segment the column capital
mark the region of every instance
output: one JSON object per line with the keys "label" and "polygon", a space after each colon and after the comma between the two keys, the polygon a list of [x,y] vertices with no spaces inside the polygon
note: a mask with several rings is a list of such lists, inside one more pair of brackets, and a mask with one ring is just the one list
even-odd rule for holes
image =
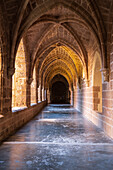
{"label": "column capital", "polygon": [[32,79],[31,77],[27,79],[27,84],[31,85],[32,81],[33,81],[33,77]]}
{"label": "column capital", "polygon": [[90,80],[86,79],[88,80],[85,80],[86,86],[89,87]]}
{"label": "column capital", "polygon": [[109,82],[109,69],[107,68],[102,68],[100,71],[102,72],[104,80],[104,82]]}
{"label": "column capital", "polygon": [[10,68],[10,66],[7,70],[8,77],[14,76],[13,75],[15,72],[15,68]]}

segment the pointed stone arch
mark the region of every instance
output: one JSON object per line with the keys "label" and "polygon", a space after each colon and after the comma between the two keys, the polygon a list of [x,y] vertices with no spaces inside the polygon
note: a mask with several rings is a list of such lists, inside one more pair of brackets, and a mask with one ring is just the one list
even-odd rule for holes
{"label": "pointed stone arch", "polygon": [[27,86],[26,81],[26,66],[25,51],[23,42],[23,38],[20,42],[16,56],[15,68],[15,72],[12,79],[12,107],[26,107],[26,84]]}
{"label": "pointed stone arch", "polygon": [[[87,24],[91,30],[95,35],[97,37],[100,48],[101,49],[103,58],[104,58],[106,57],[105,44],[103,40],[107,38],[103,36],[106,36],[106,32],[102,21],[101,21],[102,19],[97,7],[96,3],[92,2],[91,2],[88,0],[84,3],[88,4],[90,10],[90,14],[89,12],[85,10],[84,6],[82,6],[83,4],[80,5],[79,3],[75,2],[75,1],[70,4],[70,1],[54,1],[50,1],[50,3],[46,2],[44,4],[40,4],[43,5],[39,7],[38,4],[35,9],[31,11],[31,12],[26,18],[25,22],[22,22],[20,26],[19,33],[18,31],[19,35],[17,41],[15,44],[18,46],[18,44],[19,40],[32,24],[40,17],[45,14],[48,10],[53,8],[57,5],[61,4],[67,8],[68,8],[78,14]],[[11,55],[13,57],[14,57],[16,49],[16,46],[14,51],[13,52]],[[42,7],[43,8],[42,12],[38,12],[42,10],[38,9]],[[106,64],[103,64],[103,68],[104,66]],[[27,5],[28,1],[26,4]],[[103,60],[104,63],[104,59]],[[103,44],[105,45],[102,45]]]}

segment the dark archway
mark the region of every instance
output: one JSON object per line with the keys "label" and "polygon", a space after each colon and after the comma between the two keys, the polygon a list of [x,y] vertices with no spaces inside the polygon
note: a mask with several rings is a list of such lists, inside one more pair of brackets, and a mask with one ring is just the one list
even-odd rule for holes
{"label": "dark archway", "polygon": [[51,103],[58,104],[69,104],[70,99],[69,90],[69,86],[67,81],[63,76],[59,75],[58,75],[54,77],[52,81],[51,88]]}

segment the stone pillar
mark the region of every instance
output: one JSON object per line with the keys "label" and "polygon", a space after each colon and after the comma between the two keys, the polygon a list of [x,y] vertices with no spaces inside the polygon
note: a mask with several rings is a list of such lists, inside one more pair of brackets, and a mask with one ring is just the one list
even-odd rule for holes
{"label": "stone pillar", "polygon": [[33,80],[33,78],[29,78],[27,81],[26,94],[26,103],[27,107],[30,107],[31,103],[31,84]]}
{"label": "stone pillar", "polygon": [[4,71],[0,70],[0,116],[3,112],[3,72]]}
{"label": "stone pillar", "polygon": [[2,63],[1,51],[1,47],[0,49],[0,117],[2,117],[3,109],[3,76]]}
{"label": "stone pillar", "polygon": [[36,88],[36,103],[38,103],[38,88]]}
{"label": "stone pillar", "polygon": [[40,89],[38,85],[38,102],[40,102]]}
{"label": "stone pillar", "polygon": [[104,68],[100,70],[102,73],[102,82],[108,82],[109,80],[109,69],[108,68]]}
{"label": "stone pillar", "polygon": [[39,84],[38,91],[38,101],[41,102],[42,100],[42,89],[40,85]]}
{"label": "stone pillar", "polygon": [[38,103],[38,74],[37,69],[38,71],[37,65],[36,68],[36,103]]}
{"label": "stone pillar", "polygon": [[27,81],[26,94],[26,104],[28,108],[30,106],[30,102],[31,90],[30,85]]}
{"label": "stone pillar", "polygon": [[76,86],[74,86],[73,89],[73,105],[75,109],[76,106]]}
{"label": "stone pillar", "polygon": [[[12,108],[12,77],[15,71],[15,69],[13,68],[8,68],[8,71],[5,67],[4,70],[2,68],[0,78],[1,79],[0,82],[0,87],[1,85],[0,89],[1,101],[0,110],[1,114],[6,114],[7,112],[11,112]],[[7,75],[6,73],[7,70]]]}
{"label": "stone pillar", "polygon": [[40,100],[42,103],[42,87],[40,85]]}
{"label": "stone pillar", "polygon": [[74,103],[74,91],[71,87],[70,92],[70,103],[73,107]]}
{"label": "stone pillar", "polygon": [[42,89],[42,101],[46,100],[45,99],[45,92],[43,87]]}
{"label": "stone pillar", "polygon": [[47,102],[50,103],[50,92],[48,88],[47,91]]}
{"label": "stone pillar", "polygon": [[47,95],[46,91],[47,93],[46,89],[44,90],[45,96],[44,100],[47,100]]}
{"label": "stone pillar", "polygon": [[72,107],[74,103],[73,104],[74,100],[73,102],[74,98],[73,90],[71,90],[71,103]]}

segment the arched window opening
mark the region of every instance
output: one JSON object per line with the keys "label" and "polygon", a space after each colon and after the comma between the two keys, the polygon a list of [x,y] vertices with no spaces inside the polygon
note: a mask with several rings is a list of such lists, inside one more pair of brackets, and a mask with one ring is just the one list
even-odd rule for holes
{"label": "arched window opening", "polygon": [[16,56],[15,65],[15,72],[12,79],[12,108],[15,109],[13,110],[22,108],[26,107],[26,67],[25,52],[24,47],[23,40],[23,38],[20,42]]}
{"label": "arched window opening", "polygon": [[33,76],[33,80],[31,84],[31,105],[36,104],[36,71],[34,67]]}
{"label": "arched window opening", "polygon": [[101,61],[98,54],[96,54],[95,57],[94,67],[93,82],[93,109],[96,111],[101,113],[102,111],[102,76],[100,71],[101,67]]}

